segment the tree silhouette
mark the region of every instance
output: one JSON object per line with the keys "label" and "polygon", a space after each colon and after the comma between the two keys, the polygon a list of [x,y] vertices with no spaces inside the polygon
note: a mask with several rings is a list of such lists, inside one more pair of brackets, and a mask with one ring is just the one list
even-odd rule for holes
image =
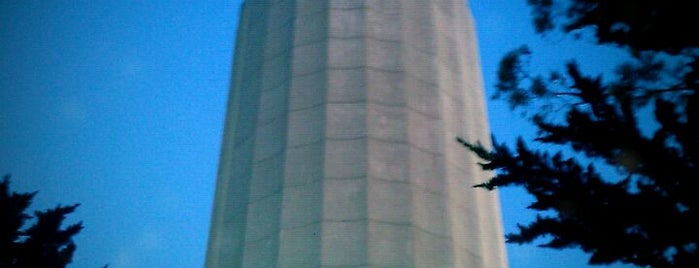
{"label": "tree silhouette", "polygon": [[72,238],[83,228],[82,223],[72,224],[65,228],[61,227],[66,215],[72,213],[80,204],[65,206],[59,205],[52,209],[35,212],[36,222],[26,229],[22,229],[28,219],[33,218],[25,213],[36,193],[21,193],[11,192],[9,188],[10,176],[6,175],[0,183],[0,240],[0,267],[27,268],[51,268],[64,267],[71,262],[72,256],[76,248]]}
{"label": "tree silhouette", "polygon": [[[501,61],[494,98],[506,99],[512,109],[527,111],[525,115],[538,129],[538,136],[532,141],[526,142],[521,137],[513,148],[505,144],[494,143],[492,150],[474,141],[457,140],[481,158],[483,169],[496,171],[490,180],[476,186],[492,190],[498,187],[513,186],[523,187],[536,198],[528,207],[540,213],[532,223],[518,226],[520,231],[506,235],[508,243],[530,243],[539,238],[549,239],[541,246],[559,249],[577,247],[590,254],[589,264],[627,263],[645,267],[699,267],[699,199],[693,197],[699,189],[699,54],[699,17],[688,1],[674,1],[528,0],[537,31],[543,35],[556,30],[584,39],[584,34],[593,31],[596,44],[617,46],[628,52],[630,60],[619,64],[612,78],[607,80],[600,75],[584,75],[574,60],[567,63],[564,72],[552,72],[546,75],[535,75],[529,71],[526,58],[534,56],[528,47],[522,46],[506,54]],[[652,111],[651,120],[658,125],[649,129],[640,118],[643,109]],[[528,143],[559,146],[559,152],[531,149]],[[601,166],[611,168],[611,172],[599,172]]]}

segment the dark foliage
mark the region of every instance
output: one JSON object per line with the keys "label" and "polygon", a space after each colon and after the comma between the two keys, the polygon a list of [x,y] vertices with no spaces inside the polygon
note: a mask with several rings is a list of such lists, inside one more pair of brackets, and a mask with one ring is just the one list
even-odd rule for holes
{"label": "dark foliage", "polygon": [[[677,53],[686,48],[695,47],[699,45],[699,18],[695,14],[694,1],[632,0],[619,0],[615,1],[599,0],[571,0],[567,1],[541,0],[526,0],[534,8],[532,13],[536,30],[541,33],[556,29],[559,26],[562,31],[570,33],[586,28],[594,28],[597,41],[602,44],[609,44],[627,46],[637,51],[647,50],[662,51]],[[558,26],[554,20],[557,17],[562,17]]]}
{"label": "dark foliage", "polygon": [[0,267],[15,268],[53,268],[64,267],[71,262],[72,256],[76,248],[72,238],[83,228],[81,223],[70,225],[65,228],[60,227],[67,214],[73,213],[79,204],[68,206],[58,206],[53,209],[35,212],[36,222],[24,230],[22,228],[27,220],[33,218],[24,212],[28,207],[36,193],[21,193],[11,192],[9,188],[10,181],[9,176],[5,176],[0,184],[0,213],[2,217],[0,221]]}
{"label": "dark foliage", "polygon": [[[551,153],[530,149],[521,137],[514,148],[498,143],[491,149],[459,139],[460,142],[484,160],[483,169],[497,171],[493,179],[476,186],[491,189],[506,186],[522,186],[537,199],[528,208],[541,212],[534,222],[519,226],[519,232],[507,235],[508,243],[530,243],[542,237],[549,240],[541,246],[553,248],[577,247],[591,254],[589,262],[594,265],[621,262],[646,267],[699,267],[699,200],[691,195],[699,191],[699,56],[699,28],[694,27],[698,19],[689,5],[692,1],[631,1],[574,0],[562,2],[550,0],[527,0],[533,8],[534,23],[540,33],[556,29],[568,33],[584,30],[594,30],[597,44],[617,46],[628,50],[631,60],[619,64],[613,79],[604,80],[601,75],[583,75],[574,61],[567,63],[565,73],[550,73],[548,77],[530,74],[522,57],[530,57],[533,53],[525,46],[514,50],[502,58],[495,97],[507,100],[513,109],[525,109],[532,112],[527,116],[539,130],[535,143],[561,146],[563,152]],[[645,120],[654,121],[656,126],[649,131]],[[611,172],[597,172],[600,166],[611,167]],[[643,119],[642,110],[652,111],[649,119]]]}

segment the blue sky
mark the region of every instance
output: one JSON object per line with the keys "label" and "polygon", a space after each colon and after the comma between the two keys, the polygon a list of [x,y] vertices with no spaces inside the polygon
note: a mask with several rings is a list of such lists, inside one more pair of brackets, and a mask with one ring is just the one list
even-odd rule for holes
{"label": "blue sky", "polygon": [[[78,246],[72,267],[100,267],[105,264],[115,267],[203,267],[223,121],[240,1],[106,1],[28,1],[0,1],[0,174],[12,173],[12,189],[19,191],[39,191],[32,209],[45,209],[60,204],[82,203],[79,209],[67,219],[68,223],[82,221],[86,228],[75,238]],[[554,35],[542,40],[533,34],[524,0],[472,0],[470,5],[476,19],[485,85],[488,92],[492,91],[497,63],[504,53],[522,44],[530,44],[536,54],[532,63],[543,70],[559,68],[565,58],[580,57],[583,70],[611,70],[611,61],[598,61],[624,57],[616,51],[571,42],[564,36]],[[574,250],[557,251],[528,246],[507,245],[510,267],[586,267],[586,256]],[[501,141],[513,142],[518,135],[531,136],[534,132],[502,103],[488,100],[492,130]],[[506,232],[513,229],[517,222],[527,222],[535,216],[523,208],[531,200],[518,189],[503,189],[501,195]]]}

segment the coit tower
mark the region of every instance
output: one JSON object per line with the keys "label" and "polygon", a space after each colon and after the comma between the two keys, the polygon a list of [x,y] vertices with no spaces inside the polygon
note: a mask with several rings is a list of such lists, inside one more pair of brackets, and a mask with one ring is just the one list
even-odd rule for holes
{"label": "coit tower", "polygon": [[489,178],[476,164],[476,158],[454,140],[459,137],[472,141],[490,142],[473,18],[464,0],[247,0],[242,4],[209,238],[206,267],[490,267],[507,267],[497,193],[471,187]]}

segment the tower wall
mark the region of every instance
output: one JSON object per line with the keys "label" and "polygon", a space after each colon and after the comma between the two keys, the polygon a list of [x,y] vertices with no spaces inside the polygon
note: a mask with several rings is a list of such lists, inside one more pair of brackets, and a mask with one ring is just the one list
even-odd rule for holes
{"label": "tower wall", "polygon": [[476,159],[454,141],[457,136],[490,143],[473,20],[463,0],[275,0],[247,0],[242,7],[215,197],[206,267],[507,267],[497,194],[471,188],[488,177],[475,165]]}

